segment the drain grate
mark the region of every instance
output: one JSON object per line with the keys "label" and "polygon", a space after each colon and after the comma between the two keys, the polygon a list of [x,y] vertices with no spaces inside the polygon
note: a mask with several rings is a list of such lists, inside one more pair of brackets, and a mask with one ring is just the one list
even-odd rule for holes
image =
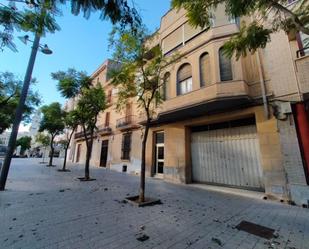
{"label": "drain grate", "polygon": [[239,230],[241,230],[254,235],[267,239],[270,239],[274,237],[274,234],[275,230],[270,228],[253,223],[246,221],[242,221],[235,227]]}

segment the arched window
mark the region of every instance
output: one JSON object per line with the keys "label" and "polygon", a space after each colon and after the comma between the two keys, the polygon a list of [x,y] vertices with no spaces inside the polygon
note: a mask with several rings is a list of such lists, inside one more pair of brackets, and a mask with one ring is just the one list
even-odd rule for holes
{"label": "arched window", "polygon": [[170,73],[169,72],[165,73],[165,74],[163,78],[163,85],[161,89],[160,90],[163,101],[164,100],[168,99],[168,93],[170,85]]}
{"label": "arched window", "polygon": [[222,46],[219,50],[219,54],[220,72],[220,77],[221,81],[228,81],[233,80],[232,69],[231,60],[225,55]]}
{"label": "arched window", "polygon": [[192,72],[191,65],[188,63],[184,64],[179,68],[179,69],[177,73],[177,95],[181,95],[189,92],[192,91]]}
{"label": "arched window", "polygon": [[201,87],[210,85],[211,81],[211,77],[210,62],[209,54],[206,52],[207,53],[203,53],[200,57],[200,85]]}

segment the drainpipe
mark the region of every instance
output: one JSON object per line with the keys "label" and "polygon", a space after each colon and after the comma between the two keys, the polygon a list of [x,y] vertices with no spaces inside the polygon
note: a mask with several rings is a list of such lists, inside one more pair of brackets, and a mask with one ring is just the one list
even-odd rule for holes
{"label": "drainpipe", "polygon": [[257,49],[256,54],[257,61],[258,67],[258,71],[259,75],[260,85],[262,93],[263,104],[264,108],[264,115],[265,119],[269,119],[269,115],[268,102],[266,94],[266,89],[265,82],[263,74],[263,70],[260,58],[259,49]]}

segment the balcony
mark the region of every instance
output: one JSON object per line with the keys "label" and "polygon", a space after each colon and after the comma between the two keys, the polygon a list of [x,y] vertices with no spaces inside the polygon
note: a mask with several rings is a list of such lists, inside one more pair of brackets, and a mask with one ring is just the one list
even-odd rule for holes
{"label": "balcony", "polygon": [[76,132],[74,135],[74,139],[78,140],[83,139],[84,139],[84,134],[81,130],[81,132]]}
{"label": "balcony", "polygon": [[309,51],[309,47],[308,47],[301,50],[297,51],[297,59],[295,60],[297,75],[299,85],[299,89],[302,95],[303,94],[304,95],[309,93]]}
{"label": "balcony", "polygon": [[105,126],[98,126],[97,134],[104,135],[109,135],[113,132],[112,131],[111,127],[107,126],[103,125]]}
{"label": "balcony", "polygon": [[167,123],[182,120],[194,118],[201,116],[222,112],[230,111],[250,105],[252,101],[249,95],[249,90],[247,84],[241,80],[236,80],[234,81],[221,82],[199,89],[195,90],[183,95],[175,97],[164,102],[160,108],[157,119],[153,122],[154,124]]}
{"label": "balcony", "polygon": [[127,130],[132,129],[139,128],[139,124],[137,122],[137,117],[134,115],[129,115],[117,120],[116,123],[116,128],[120,130]]}

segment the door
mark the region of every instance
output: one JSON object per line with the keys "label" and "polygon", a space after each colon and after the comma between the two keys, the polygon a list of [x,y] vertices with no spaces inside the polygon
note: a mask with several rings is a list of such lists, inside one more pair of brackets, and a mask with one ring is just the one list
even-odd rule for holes
{"label": "door", "polygon": [[81,146],[81,145],[82,144],[78,144],[77,149],[76,162],[77,164],[80,160]]}
{"label": "door", "polygon": [[160,131],[155,133],[155,159],[154,172],[156,176],[163,176],[164,172],[164,136],[164,132]]}
{"label": "door", "polygon": [[159,175],[164,173],[164,144],[157,144],[156,149],[156,174]]}
{"label": "door", "polygon": [[234,186],[242,188],[249,188],[259,190],[263,190],[262,172],[260,164],[260,154],[258,138],[255,125],[227,128],[223,128],[220,123],[220,129],[215,129],[207,131],[196,132],[192,132],[191,145],[192,167],[192,178],[194,182],[201,182]]}
{"label": "door", "polygon": [[105,141],[102,141],[101,151],[100,164],[101,167],[106,167],[107,163],[108,151],[108,140],[103,140]]}

